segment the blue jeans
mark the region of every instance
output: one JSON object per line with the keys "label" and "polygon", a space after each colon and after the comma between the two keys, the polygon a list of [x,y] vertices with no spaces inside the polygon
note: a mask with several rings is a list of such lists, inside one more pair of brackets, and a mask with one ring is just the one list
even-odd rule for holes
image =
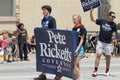
{"label": "blue jeans", "polygon": [[27,47],[27,43],[20,43],[18,44],[19,46],[19,53],[20,59],[24,59],[22,58],[27,59],[28,59],[28,54]]}

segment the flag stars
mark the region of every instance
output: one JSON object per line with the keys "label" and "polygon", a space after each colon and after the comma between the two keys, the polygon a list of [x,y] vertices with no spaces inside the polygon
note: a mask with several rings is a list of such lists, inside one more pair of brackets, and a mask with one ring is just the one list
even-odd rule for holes
{"label": "flag stars", "polygon": [[61,72],[62,68],[59,64],[57,67],[57,72]]}

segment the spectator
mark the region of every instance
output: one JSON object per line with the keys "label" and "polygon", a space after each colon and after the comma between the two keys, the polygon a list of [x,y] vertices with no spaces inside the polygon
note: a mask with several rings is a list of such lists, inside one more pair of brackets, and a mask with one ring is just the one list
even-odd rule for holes
{"label": "spectator", "polygon": [[26,60],[24,61],[29,61],[28,57],[27,44],[27,39],[28,35],[27,31],[24,27],[24,24],[22,23],[21,22],[18,26],[18,30],[19,28],[18,32],[19,30],[18,39],[19,53],[20,61]]}
{"label": "spectator", "polygon": [[2,48],[4,51],[3,58],[4,56],[4,62],[2,63],[6,63],[10,62],[10,59],[9,61],[10,57],[8,53],[8,47],[7,34],[8,36],[7,32],[3,32],[2,34],[3,38],[1,39],[2,41]]}
{"label": "spectator", "polygon": [[36,37],[32,36],[29,43],[31,52],[34,53],[35,53],[36,45],[35,38]]}
{"label": "spectator", "polygon": [[[119,57],[120,57],[120,33],[117,32],[116,35],[117,41],[116,48],[117,46],[117,51],[115,52],[117,52],[116,56]],[[118,30],[120,30],[120,23],[118,23]]]}
{"label": "spectator", "polygon": [[17,53],[18,45],[17,44],[17,40],[13,34],[12,39],[12,41],[10,45],[10,46],[12,50],[11,49],[12,57],[12,61],[15,62],[13,61],[18,61],[16,53]]}

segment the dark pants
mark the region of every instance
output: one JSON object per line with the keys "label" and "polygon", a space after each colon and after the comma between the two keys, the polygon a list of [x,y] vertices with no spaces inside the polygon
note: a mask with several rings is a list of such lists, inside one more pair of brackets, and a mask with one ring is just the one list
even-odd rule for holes
{"label": "dark pants", "polygon": [[28,59],[28,55],[27,57],[28,53],[27,48],[27,43],[20,43],[18,44],[19,46],[19,53],[20,59],[24,59],[22,58],[27,59]]}
{"label": "dark pants", "polygon": [[120,44],[117,44],[116,48],[117,46],[117,56],[120,56]]}

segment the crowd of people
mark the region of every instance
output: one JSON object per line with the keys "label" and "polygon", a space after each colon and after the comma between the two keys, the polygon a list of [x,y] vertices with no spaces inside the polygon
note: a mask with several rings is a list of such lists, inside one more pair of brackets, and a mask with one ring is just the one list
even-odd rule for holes
{"label": "crowd of people", "polygon": [[19,23],[17,26],[17,29],[11,33],[12,32],[4,31],[0,34],[0,55],[3,59],[4,60],[0,62],[3,63],[10,63],[16,61],[29,61],[28,54],[29,53],[35,53],[35,46],[36,48],[35,44],[36,45],[34,36],[33,36],[30,38],[28,38],[27,30],[24,28],[24,24],[23,23]]}

